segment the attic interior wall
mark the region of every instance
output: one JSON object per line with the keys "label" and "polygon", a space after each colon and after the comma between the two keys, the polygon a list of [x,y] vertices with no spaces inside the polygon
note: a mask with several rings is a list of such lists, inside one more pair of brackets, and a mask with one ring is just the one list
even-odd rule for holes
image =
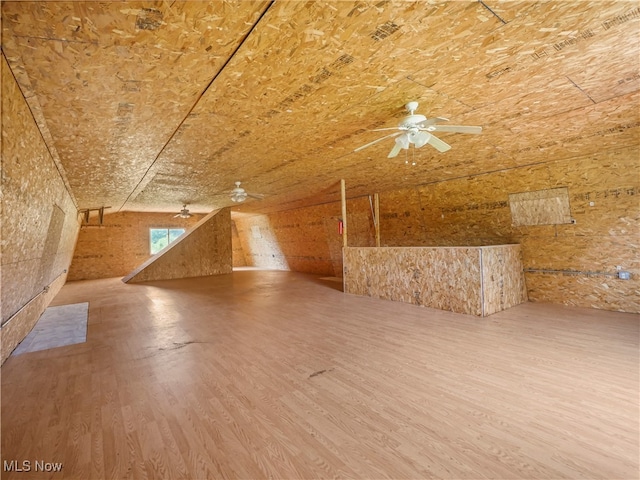
{"label": "attic interior wall", "polygon": [[189,219],[175,218],[173,214],[163,213],[119,212],[105,215],[102,227],[81,227],[68,278],[68,281],[116,277],[127,275],[137,267],[151,257],[149,242],[149,228],[190,228],[203,218],[203,214],[194,214]]}
{"label": "attic interior wall", "polygon": [[[637,146],[581,157],[553,160],[536,165],[428,185],[416,189],[383,193],[380,200],[382,244],[391,246],[406,245],[485,245],[511,243],[521,243],[529,300],[629,312],[640,312],[640,274],[638,248],[640,209],[638,203],[639,180],[635,174],[639,150]],[[562,187],[568,187],[571,212],[576,224],[513,226],[508,200],[508,194]],[[632,280],[621,280],[615,277],[617,265],[632,273]]]}
{"label": "attic interior wall", "polygon": [[1,284],[2,351],[1,358],[3,362],[17,345],[29,332],[51,300],[64,284],[73,253],[79,227],[77,208],[63,181],[45,144],[31,113],[3,55],[1,63],[2,87],[2,209],[0,214],[1,236]]}
{"label": "attic interior wall", "polygon": [[[240,246],[235,248],[242,250],[247,265],[263,268],[283,269],[314,274],[334,276],[342,276],[342,238],[338,230],[338,224],[341,217],[341,205],[339,201],[325,204],[262,215],[235,214],[234,221]],[[375,237],[373,219],[369,197],[361,197],[347,201],[348,228],[349,246],[375,246]]]}
{"label": "attic interior wall", "polygon": [[[629,147],[618,151],[602,152],[592,156],[546,161],[536,165],[483,175],[430,184],[417,188],[380,193],[382,246],[421,246],[522,244],[524,270],[539,270],[525,272],[529,300],[629,312],[640,312],[638,249],[638,179],[632,175],[638,153],[638,147]],[[333,203],[261,215],[234,214],[233,233],[234,267],[244,265],[340,276],[342,271],[341,238],[337,231],[341,204]],[[130,266],[117,272],[110,270],[130,248],[123,248],[122,241],[128,238],[131,246],[140,238],[147,253],[146,232],[151,222],[145,223],[142,219],[164,214],[117,214],[136,217],[145,227],[140,231],[113,228],[112,235],[88,242],[89,237],[102,235],[105,231],[98,229],[82,229],[70,276],[75,275],[76,260],[84,255],[87,273],[96,272],[93,278],[123,275],[145,259],[134,260]],[[556,188],[568,187],[571,213],[577,224],[522,226],[513,226],[508,200],[510,194]],[[348,230],[350,246],[374,246],[374,230],[369,197],[348,200]],[[632,280],[624,281],[613,277],[617,265],[632,273]],[[103,255],[101,261],[95,261],[94,255]],[[107,222],[118,217],[106,215]]]}
{"label": "attic interior wall", "polygon": [[[638,202],[639,178],[634,174],[640,153],[637,146],[582,157],[543,160],[540,164],[426,185],[415,188],[380,193],[381,246],[470,246],[521,243],[528,297],[533,301],[627,312],[640,312],[640,265],[638,248],[640,209]],[[337,232],[340,203],[322,205],[263,215],[234,217],[247,264],[262,267],[286,267],[295,271],[338,276],[342,273],[341,238]],[[513,226],[508,194],[558,188],[568,187],[571,212],[576,224]],[[350,246],[374,246],[374,229],[368,196],[348,201],[348,237]],[[631,273],[631,280],[621,280],[615,277],[618,265]],[[254,238],[252,229],[259,225],[261,238]]]}
{"label": "attic interior wall", "polygon": [[231,224],[232,232],[232,267],[244,267],[248,266],[245,255],[237,228],[236,224],[233,220]]}
{"label": "attic interior wall", "polygon": [[125,277],[122,281],[129,283],[199,277],[232,273],[232,243],[230,210],[226,208],[210,213],[191,229],[163,250]]}

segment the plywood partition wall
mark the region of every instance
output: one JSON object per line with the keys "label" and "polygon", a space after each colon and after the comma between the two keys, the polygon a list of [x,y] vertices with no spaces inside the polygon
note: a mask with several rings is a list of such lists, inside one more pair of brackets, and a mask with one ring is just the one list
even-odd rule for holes
{"label": "plywood partition wall", "polygon": [[149,234],[150,228],[184,228],[188,230],[201,220],[206,215],[200,214],[194,214],[188,219],[176,218],[174,213],[124,212],[105,214],[103,225],[99,227],[95,226],[81,226],[68,277],[69,281],[116,277],[121,277],[127,274],[151,257]]}
{"label": "plywood partition wall", "polygon": [[505,310],[528,300],[528,296],[523,269],[521,247],[520,245],[501,245],[497,246],[480,247],[482,303],[482,316],[487,316]]}
{"label": "plywood partition wall", "polygon": [[232,273],[231,221],[229,208],[210,213],[202,219],[188,231],[160,252],[152,257],[122,279],[126,283],[136,283],[150,281],[198,277]]}
{"label": "plywood partition wall", "polygon": [[527,296],[521,262],[519,244],[481,247],[398,247],[364,248],[349,247],[344,249],[344,277],[345,293],[367,296],[408,303],[477,316],[486,316],[527,301]]}

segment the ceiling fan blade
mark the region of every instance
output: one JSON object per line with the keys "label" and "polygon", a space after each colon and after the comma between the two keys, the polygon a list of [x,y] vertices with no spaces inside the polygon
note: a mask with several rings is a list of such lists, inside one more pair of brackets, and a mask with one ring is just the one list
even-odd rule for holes
{"label": "ceiling fan blade", "polygon": [[482,127],[478,126],[471,126],[449,125],[437,125],[433,127],[434,131],[449,132],[459,133],[478,134],[482,133]]}
{"label": "ceiling fan blade", "polygon": [[442,117],[433,117],[435,118],[426,119],[425,121],[418,123],[418,126],[429,126],[434,125],[438,123],[449,121],[449,119]]}
{"label": "ceiling fan blade", "polygon": [[400,127],[390,127],[388,128],[382,128],[370,130],[371,131],[381,131],[398,130],[402,130],[402,128]]}
{"label": "ceiling fan blade", "polygon": [[247,196],[252,198],[260,200],[264,198],[264,195],[260,194],[255,194],[247,193]]}
{"label": "ceiling fan blade", "polygon": [[380,138],[374,141],[362,146],[355,149],[354,152],[357,152],[362,150],[379,142],[387,138],[388,138],[400,135],[403,132],[396,132],[398,133],[391,134]]}
{"label": "ceiling fan blade", "polygon": [[392,158],[396,157],[402,148],[402,145],[398,143],[396,143],[393,148],[388,155],[387,159],[388,158]]}
{"label": "ceiling fan blade", "polygon": [[444,152],[448,151],[451,147],[450,145],[436,137],[435,135],[431,134],[430,139],[429,137],[428,143],[430,144],[439,151]]}

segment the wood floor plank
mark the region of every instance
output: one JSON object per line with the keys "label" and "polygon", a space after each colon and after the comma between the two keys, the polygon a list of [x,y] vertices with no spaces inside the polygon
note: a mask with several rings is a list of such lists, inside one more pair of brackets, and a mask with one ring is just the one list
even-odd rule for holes
{"label": "wood floor plank", "polygon": [[[482,319],[410,305],[344,294],[307,274],[252,270],[215,277],[127,285],[116,279],[67,283],[52,305],[90,302],[86,343],[10,357],[1,368],[1,461],[63,462],[63,470],[45,478],[112,479],[297,478],[597,479],[637,479],[639,466],[639,316],[530,302]],[[44,478],[35,472],[3,471],[2,479]]]}

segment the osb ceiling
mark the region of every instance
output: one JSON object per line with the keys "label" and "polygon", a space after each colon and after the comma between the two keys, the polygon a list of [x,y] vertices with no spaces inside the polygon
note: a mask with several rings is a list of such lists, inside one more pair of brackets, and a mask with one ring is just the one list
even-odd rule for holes
{"label": "osb ceiling", "polygon": [[[239,180],[248,192],[266,195],[262,201],[249,199],[238,211],[265,211],[338,200],[340,179],[346,179],[348,196],[352,197],[560,159],[576,158],[639,143],[640,7],[637,1],[374,1],[237,1],[76,2],[2,1],[2,49],[57,164],[80,208],[111,206],[110,211],[178,211],[183,203],[200,212],[231,205],[228,193]],[[403,151],[394,159],[385,158],[394,144],[391,138],[356,153],[354,149],[389,132],[371,132],[373,128],[392,127],[405,115],[404,104],[413,100],[420,102],[418,113],[449,118],[452,124],[481,125],[482,135],[439,133],[453,148],[444,154],[429,146]]]}

